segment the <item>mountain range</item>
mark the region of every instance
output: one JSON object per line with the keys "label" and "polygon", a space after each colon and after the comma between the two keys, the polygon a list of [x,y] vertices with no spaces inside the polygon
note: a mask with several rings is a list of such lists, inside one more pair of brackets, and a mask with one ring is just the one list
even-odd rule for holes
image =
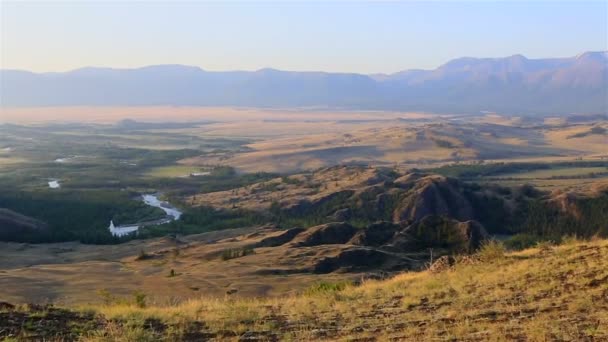
{"label": "mountain range", "polygon": [[0,70],[0,105],[4,107],[39,106],[130,106],[147,105],[278,107],[302,107],[367,110],[399,110],[453,113],[477,113],[485,111],[518,114],[533,114],[608,113],[608,52],[587,52],[571,58],[529,59],[521,55],[499,58],[477,58],[465,57],[452,60],[433,70],[409,70],[391,74],[378,74],[368,75],[352,73],[298,72],[264,69],[253,71],[206,71],[197,67],[178,65],[161,65],[130,69],[121,69],[88,67],[66,72],[35,73],[21,70]]}

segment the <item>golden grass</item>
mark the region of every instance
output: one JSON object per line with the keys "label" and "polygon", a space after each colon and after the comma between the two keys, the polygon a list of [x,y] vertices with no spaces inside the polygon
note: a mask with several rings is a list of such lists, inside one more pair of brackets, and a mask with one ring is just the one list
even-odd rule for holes
{"label": "golden grass", "polygon": [[5,123],[27,124],[57,122],[113,123],[127,118],[142,121],[167,122],[169,117],[172,122],[200,121],[205,120],[236,122],[245,120],[252,121],[258,121],[267,119],[308,121],[313,120],[368,120],[380,118],[429,118],[434,117],[438,115],[411,112],[361,111],[341,111],[294,109],[267,109],[224,107],[157,106],[98,107],[82,106],[70,106],[68,107],[0,107],[0,122]]}
{"label": "golden grass", "polygon": [[[394,338],[404,340],[470,340],[491,341],[514,340],[546,341],[551,340],[605,340],[608,336],[608,240],[581,242],[571,239],[563,246],[545,246],[520,252],[508,253],[474,264],[458,264],[451,270],[436,274],[426,272],[409,272],[384,281],[365,281],[361,286],[347,286],[344,290],[307,293],[281,298],[242,299],[230,298],[201,298],[172,306],[140,308],[130,304],[84,307],[98,312],[109,318],[122,320],[156,318],[173,327],[184,327],[185,322],[197,321],[204,323],[205,331],[213,333],[218,339],[235,340],[244,333],[289,340],[343,340],[366,337],[379,340]],[[105,337],[89,336],[90,340],[100,340],[123,333],[108,333]]]}
{"label": "golden grass", "polygon": [[210,193],[199,194],[189,197],[186,201],[193,205],[206,205],[218,208],[232,208],[235,203],[240,208],[256,210],[268,209],[275,200],[284,205],[294,205],[304,199],[311,201],[315,201],[342,190],[349,190],[360,189],[365,186],[369,180],[377,176],[377,169],[365,168],[351,168],[335,167],[313,173],[293,175],[285,178],[276,178],[267,181],[229,190]]}

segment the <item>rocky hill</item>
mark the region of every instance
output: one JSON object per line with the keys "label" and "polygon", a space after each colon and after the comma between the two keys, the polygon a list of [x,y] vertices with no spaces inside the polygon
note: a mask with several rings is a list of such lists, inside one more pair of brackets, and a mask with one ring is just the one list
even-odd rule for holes
{"label": "rocky hill", "polygon": [[607,218],[608,194],[605,189],[597,189],[592,193],[583,194],[542,192],[529,186],[522,186],[510,188],[493,185],[481,185],[443,176],[414,171],[403,174],[387,169],[336,166],[309,173],[273,179],[269,181],[227,191],[196,195],[186,199],[190,204],[232,210],[253,210],[267,216],[267,220],[288,228],[334,222],[347,222],[359,227],[366,227],[375,222],[382,221],[405,227],[418,224],[426,218],[442,219],[443,224],[469,222],[475,227],[481,226],[490,234],[532,234],[550,239],[559,239],[562,235],[572,234],[580,236],[604,235],[608,234],[601,222]]}

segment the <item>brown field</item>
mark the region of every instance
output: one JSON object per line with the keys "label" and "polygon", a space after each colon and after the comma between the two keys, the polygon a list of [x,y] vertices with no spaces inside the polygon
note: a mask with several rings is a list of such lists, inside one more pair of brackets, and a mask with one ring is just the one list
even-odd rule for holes
{"label": "brown field", "polygon": [[[150,132],[175,134],[207,139],[221,138],[249,140],[248,150],[237,153],[206,154],[180,161],[187,166],[229,165],[242,172],[290,172],[308,170],[339,164],[369,164],[383,166],[418,167],[432,167],[452,162],[499,161],[547,161],[608,158],[608,137],[607,133],[589,134],[591,129],[607,129],[608,124],[604,121],[570,125],[564,118],[548,118],[510,117],[493,114],[482,116],[462,116],[401,112],[331,111],[320,109],[278,109],[182,107],[59,107],[55,108],[0,108],[0,122],[27,124],[41,124],[63,122],[76,122],[112,124],[126,118],[151,122],[183,122],[214,121],[210,123],[184,128],[151,129]],[[130,147],[158,149],[196,148],[196,145],[156,145],[135,135],[130,137]]]}
{"label": "brown field", "polygon": [[[262,228],[244,228],[186,236],[176,240],[164,238],[143,241],[137,240],[122,244],[109,246],[85,245],[76,242],[45,244],[0,243],[0,293],[2,300],[17,303],[51,303],[69,305],[101,302],[103,298],[99,295],[99,291],[108,291],[118,297],[131,297],[135,291],[145,292],[151,301],[159,304],[176,302],[203,296],[224,297],[229,290],[235,291],[234,297],[252,297],[285,295],[299,291],[322,279],[330,281],[359,279],[363,274],[353,273],[339,273],[320,276],[309,272],[297,272],[292,274],[272,273],[279,269],[305,268],[322,257],[337,254],[343,248],[334,244],[313,249],[256,248],[254,254],[230,260],[222,260],[222,252],[227,249],[237,249],[257,242],[262,239],[283,232]],[[136,260],[141,250],[148,254],[150,259]],[[177,276],[169,277],[172,269]]]}
{"label": "brown field", "polygon": [[319,109],[266,109],[222,107],[181,107],[167,106],[141,107],[137,106],[129,107],[83,107],[73,106],[71,107],[18,107],[14,108],[0,107],[0,123],[29,124],[43,124],[63,122],[99,123],[107,124],[116,122],[127,118],[140,121],[153,122],[186,122],[207,120],[230,122],[270,120],[308,121],[347,120],[370,120],[399,118],[420,119],[436,117],[436,115],[424,113],[371,111],[334,111]]}
{"label": "brown field", "polygon": [[336,167],[334,168],[326,169],[310,174],[300,174],[287,177],[288,184],[281,178],[276,178],[268,181],[234,189],[191,196],[186,201],[192,205],[205,205],[220,208],[231,209],[234,202],[240,208],[255,210],[267,210],[274,201],[278,202],[287,207],[294,205],[304,200],[313,201],[324,198],[339,191],[353,189],[361,189],[365,186],[373,183],[377,176],[377,169],[344,168]]}
{"label": "brown field", "polygon": [[[322,123],[324,133],[311,134],[312,127],[304,128],[305,135],[298,134],[301,123],[293,122],[286,127],[283,136],[255,136],[257,141],[248,145],[250,151],[228,155],[208,155],[186,159],[181,162],[187,165],[228,165],[244,172],[290,172],[308,170],[339,164],[366,164],[384,166],[419,167],[431,167],[454,162],[468,162],[482,160],[489,162],[516,161],[570,161],[582,159],[597,159],[608,158],[608,134],[592,134],[581,137],[572,136],[589,130],[595,125],[583,125],[546,129],[477,124],[435,123],[408,122],[400,120],[361,123],[354,130],[351,124],[345,125],[335,122]],[[250,122],[246,124],[251,132],[264,132],[265,122]],[[205,125],[206,134],[214,131],[214,125]],[[239,124],[232,123],[231,127],[234,131]],[[229,135],[230,131],[220,131]]]}

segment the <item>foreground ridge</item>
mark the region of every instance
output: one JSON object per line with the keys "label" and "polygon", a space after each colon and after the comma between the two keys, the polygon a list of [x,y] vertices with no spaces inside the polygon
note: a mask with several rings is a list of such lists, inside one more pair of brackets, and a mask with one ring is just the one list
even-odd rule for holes
{"label": "foreground ridge", "polygon": [[68,310],[54,307],[0,305],[0,337],[22,339],[109,341],[153,341],[160,340],[183,341],[218,340],[355,340],[359,341],[392,340],[582,340],[604,340],[608,338],[608,240],[579,241],[571,239],[558,247],[543,242],[535,248],[517,252],[505,252],[499,243],[489,243],[473,258],[456,259],[452,266],[436,268],[432,271],[408,272],[386,280],[366,280],[357,285],[345,283],[320,283],[297,295],[283,298],[254,299],[224,298],[203,298],[167,306],[147,305],[144,294],[140,294],[132,301],[108,296],[106,305],[82,307]]}

